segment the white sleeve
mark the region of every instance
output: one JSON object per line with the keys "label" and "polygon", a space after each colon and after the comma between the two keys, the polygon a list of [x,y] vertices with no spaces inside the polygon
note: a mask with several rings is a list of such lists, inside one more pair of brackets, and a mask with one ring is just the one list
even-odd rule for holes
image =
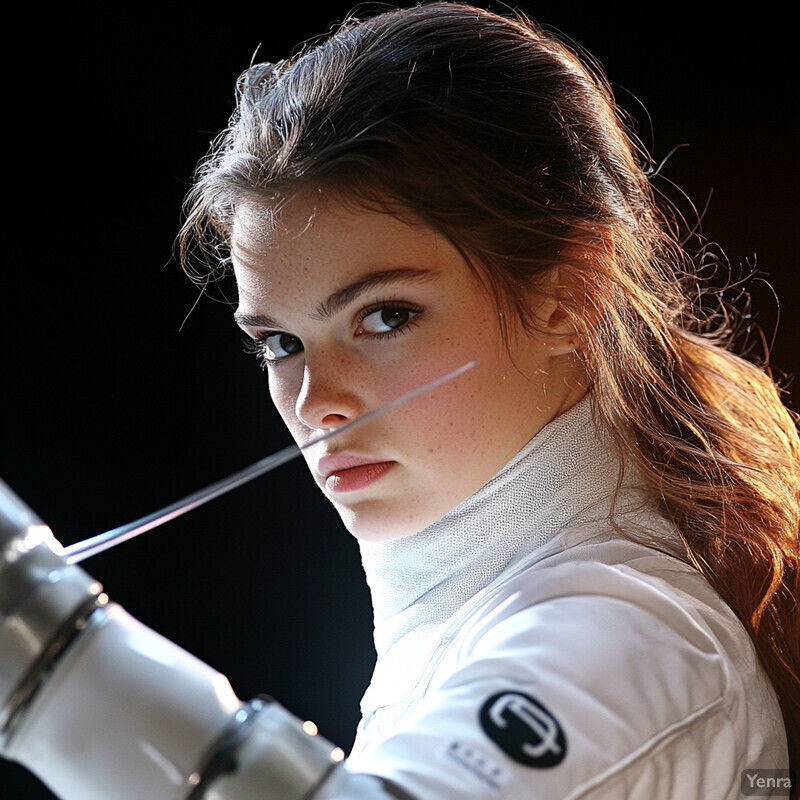
{"label": "white sleeve", "polygon": [[565,800],[569,798],[624,798],[648,800],[739,797],[739,778],[747,757],[734,721],[736,698],[729,685],[730,672],[712,637],[682,612],[655,613],[636,603],[616,597],[589,594],[556,597],[519,610],[490,626],[462,652],[459,666],[387,737],[349,764],[347,768],[381,776],[424,800]]}

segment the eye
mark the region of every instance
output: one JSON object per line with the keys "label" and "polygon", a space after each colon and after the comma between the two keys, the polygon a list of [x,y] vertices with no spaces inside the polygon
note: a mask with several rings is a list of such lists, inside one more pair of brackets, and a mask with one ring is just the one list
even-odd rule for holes
{"label": "eye", "polygon": [[281,359],[303,350],[303,345],[300,339],[290,334],[284,333],[267,334],[262,340],[263,349],[265,360],[276,360]]}
{"label": "eye", "polygon": [[399,305],[385,305],[376,309],[367,309],[359,321],[357,334],[384,334],[393,332],[407,325],[423,310]]}
{"label": "eye", "polygon": [[276,362],[303,350],[303,343],[299,338],[287,333],[277,332],[273,333],[265,333],[258,336],[256,340],[245,340],[245,350],[254,353],[261,358],[264,363]]}

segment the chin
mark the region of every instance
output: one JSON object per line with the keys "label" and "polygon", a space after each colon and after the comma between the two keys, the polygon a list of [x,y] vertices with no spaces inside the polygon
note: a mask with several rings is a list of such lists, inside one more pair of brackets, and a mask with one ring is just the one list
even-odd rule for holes
{"label": "chin", "polygon": [[370,508],[371,503],[359,504],[368,507],[349,508],[336,504],[336,508],[345,527],[354,537],[362,541],[373,542],[396,540],[414,535],[435,521],[436,517],[429,520],[417,514],[409,514],[408,509],[389,514],[386,509]]}

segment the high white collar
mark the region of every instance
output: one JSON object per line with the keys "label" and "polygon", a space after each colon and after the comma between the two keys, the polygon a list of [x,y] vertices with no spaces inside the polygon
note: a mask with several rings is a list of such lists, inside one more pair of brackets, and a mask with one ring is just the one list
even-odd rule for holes
{"label": "high white collar", "polygon": [[405,538],[382,542],[360,542],[362,561],[373,600],[376,648],[379,659],[398,645],[408,655],[456,612],[464,603],[495,579],[509,564],[534,552],[564,527],[609,518],[613,498],[617,493],[616,513],[633,504],[642,506],[642,494],[634,489],[635,477],[627,468],[622,490],[618,492],[619,464],[607,437],[595,425],[591,399],[589,395],[545,426],[520,452],[480,490],[423,531]]}

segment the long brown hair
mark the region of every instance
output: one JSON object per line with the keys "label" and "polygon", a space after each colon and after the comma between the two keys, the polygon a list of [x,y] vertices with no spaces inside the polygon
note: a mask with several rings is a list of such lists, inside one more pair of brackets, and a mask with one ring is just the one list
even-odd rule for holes
{"label": "long brown hair", "polygon": [[509,19],[465,5],[438,2],[345,23],[337,32],[285,62],[252,66],[240,79],[237,112],[199,169],[179,242],[188,270],[203,262],[202,281],[225,266],[233,214],[243,196],[272,201],[305,185],[324,183],[364,203],[407,208],[450,238],[495,293],[502,311],[512,310],[525,325],[533,325],[528,300],[555,266],[559,266],[560,298],[579,335],[598,417],[618,436],[618,447],[647,478],[682,538],[687,560],[702,572],[745,625],[780,698],[792,753],[800,744],[800,613],[798,609],[798,528],[800,524],[800,445],[796,424],[768,373],[731,352],[732,316],[700,288],[695,261],[679,241],[680,221],[658,198],[649,180],[650,160],[628,130],[599,67],[525,18]]}

